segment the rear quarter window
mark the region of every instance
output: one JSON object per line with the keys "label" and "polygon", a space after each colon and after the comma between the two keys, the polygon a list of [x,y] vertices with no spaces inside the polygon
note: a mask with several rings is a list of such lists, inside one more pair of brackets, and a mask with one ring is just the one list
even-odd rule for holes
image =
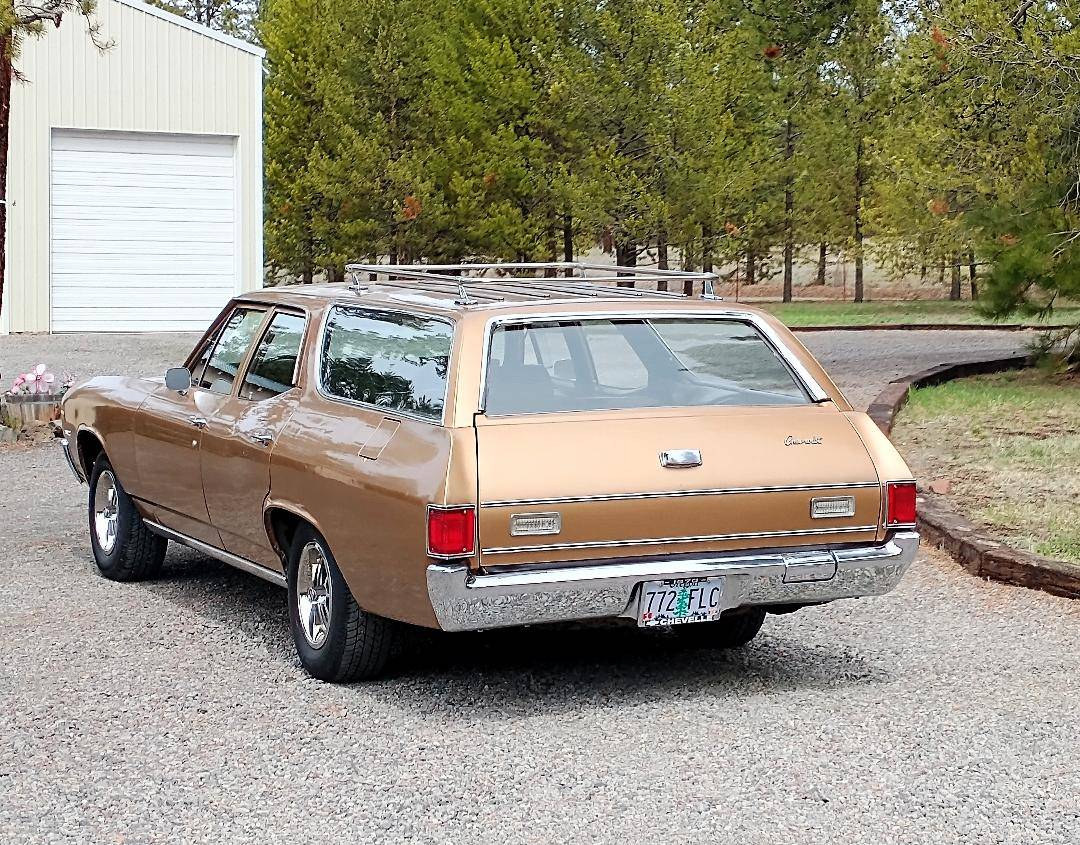
{"label": "rear quarter window", "polygon": [[382,311],[355,306],[334,306],[329,314],[321,344],[320,381],[323,392],[332,397],[403,412],[436,422],[441,421],[445,402],[453,327],[449,322],[424,315]]}

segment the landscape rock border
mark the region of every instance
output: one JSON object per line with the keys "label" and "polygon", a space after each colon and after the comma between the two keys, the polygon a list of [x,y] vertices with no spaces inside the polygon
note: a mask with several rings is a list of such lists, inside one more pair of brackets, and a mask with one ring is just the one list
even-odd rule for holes
{"label": "landscape rock border", "polygon": [[1037,325],[1017,323],[998,324],[956,323],[896,323],[892,324],[821,325],[801,326],[788,326],[792,332],[862,331],[1003,331],[1008,332],[1053,330],[1068,327],[1064,325]]}
{"label": "landscape rock border", "polygon": [[[918,525],[924,540],[945,551],[971,574],[1071,598],[1080,598],[1080,567],[1015,549],[986,536],[977,524],[920,494],[919,500]],[[967,362],[947,363],[894,380],[873,400],[867,410],[869,415],[885,434],[891,434],[896,415],[906,403],[913,388],[931,386],[964,377],[1020,369],[1034,364],[1030,355],[1015,355],[1007,357]]]}

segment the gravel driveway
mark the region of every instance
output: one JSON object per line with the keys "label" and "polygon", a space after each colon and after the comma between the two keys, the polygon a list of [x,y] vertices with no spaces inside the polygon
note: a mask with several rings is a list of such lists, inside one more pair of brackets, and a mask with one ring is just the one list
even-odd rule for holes
{"label": "gravel driveway", "polygon": [[[298,667],[286,628],[283,592],[176,546],[160,580],[134,585],[113,584],[95,574],[86,540],[84,495],[52,448],[0,449],[0,521],[9,554],[0,568],[1,707],[7,719],[0,741],[0,843],[329,842],[559,842],[704,841],[724,843],[1075,843],[1080,823],[1080,603],[974,579],[935,553],[924,553],[895,593],[769,618],[761,636],[743,651],[727,654],[683,647],[661,634],[630,629],[530,630],[432,637],[395,678],[341,688],[309,680]],[[931,365],[955,343],[966,353],[1018,343],[1014,334],[891,333],[804,335],[856,400],[864,401],[896,371]],[[182,357],[188,338],[0,338],[0,369],[66,360],[83,375],[99,369],[159,371]]]}

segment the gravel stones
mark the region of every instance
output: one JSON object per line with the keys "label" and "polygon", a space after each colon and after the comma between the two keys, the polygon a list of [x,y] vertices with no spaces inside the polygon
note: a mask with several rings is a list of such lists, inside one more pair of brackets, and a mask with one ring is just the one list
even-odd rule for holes
{"label": "gravel stones", "polygon": [[[729,654],[691,648],[664,634],[619,626],[534,629],[427,637],[395,677],[342,688],[313,681],[298,666],[287,631],[284,591],[173,545],[159,580],[117,585],[96,575],[87,544],[85,490],[70,475],[57,448],[44,446],[0,448],[0,520],[7,549],[0,565],[0,710],[0,843],[294,843],[311,839],[326,842],[622,842],[643,840],[775,843],[1075,843],[1080,823],[1080,648],[1080,604],[1049,595],[974,579],[935,552],[924,552],[896,591],[884,597],[836,603],[769,620],[749,647]],[[144,364],[154,373],[182,358],[188,342],[125,341],[125,352],[82,336],[58,339],[107,371]],[[0,362],[40,358],[13,348],[22,338],[0,338]],[[855,347],[815,335],[835,362]],[[867,363],[879,357],[873,337],[861,332]],[[880,372],[869,396],[894,373]],[[848,374],[871,364],[841,365]]]}

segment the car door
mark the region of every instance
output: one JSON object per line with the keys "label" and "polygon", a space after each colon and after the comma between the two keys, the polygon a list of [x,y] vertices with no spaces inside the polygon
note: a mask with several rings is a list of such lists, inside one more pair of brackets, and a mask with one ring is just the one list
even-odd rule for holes
{"label": "car door", "polygon": [[162,384],[142,404],[135,423],[135,456],[139,473],[139,497],[153,506],[156,518],[169,528],[215,546],[221,543],[210,522],[204,499],[199,455],[206,423],[231,387],[231,382],[266,315],[266,307],[241,305],[234,308],[217,331],[207,338],[191,360],[192,382],[188,391],[174,391]]}
{"label": "car door", "polygon": [[270,456],[277,438],[293,413],[299,400],[298,378],[300,353],[306,328],[306,315],[292,310],[277,309],[267,320],[248,360],[242,379],[238,379],[230,395],[224,397],[208,420],[202,435],[201,459],[203,492],[211,524],[216,528],[226,551],[280,572],[281,563],[270,544],[263,520],[264,503],[270,487]]}

